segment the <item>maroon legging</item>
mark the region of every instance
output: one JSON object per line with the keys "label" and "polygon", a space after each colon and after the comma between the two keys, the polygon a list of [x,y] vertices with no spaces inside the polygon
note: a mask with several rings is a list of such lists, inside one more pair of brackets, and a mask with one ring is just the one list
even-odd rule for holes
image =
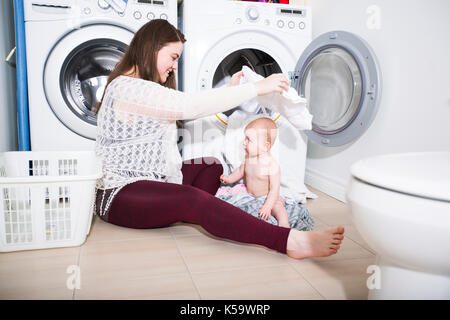
{"label": "maroon legging", "polygon": [[[145,180],[132,183],[122,188],[114,198],[107,213],[100,218],[110,223],[121,226],[140,229],[164,227],[179,221],[198,224],[210,233],[218,237],[230,239],[235,241],[262,245],[286,254],[287,239],[291,229],[273,225],[254,217],[240,209],[214,196],[220,184],[219,178],[223,171],[222,164],[215,158],[201,158],[185,161],[182,166],[183,180],[183,185],[171,183]],[[99,208],[103,191],[99,190],[97,194],[97,208]]]}

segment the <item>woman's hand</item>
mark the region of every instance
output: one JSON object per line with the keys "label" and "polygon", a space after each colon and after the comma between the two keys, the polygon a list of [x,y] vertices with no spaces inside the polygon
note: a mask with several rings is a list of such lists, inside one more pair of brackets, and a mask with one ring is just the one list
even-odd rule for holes
{"label": "woman's hand", "polygon": [[290,86],[289,82],[285,75],[281,73],[276,73],[278,74],[273,74],[262,80],[255,82],[255,86],[257,91],[258,96],[269,94],[275,92],[282,93],[284,89],[284,91],[288,91]]}
{"label": "woman's hand", "polygon": [[228,86],[235,86],[240,84],[240,80],[243,75],[243,73],[242,71],[236,72],[238,73],[233,74],[228,84]]}

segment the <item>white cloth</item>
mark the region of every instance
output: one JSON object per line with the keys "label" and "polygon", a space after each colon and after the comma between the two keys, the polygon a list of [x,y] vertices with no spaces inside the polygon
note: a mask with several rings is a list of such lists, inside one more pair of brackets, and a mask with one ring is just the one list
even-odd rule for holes
{"label": "white cloth", "polygon": [[[280,166],[281,173],[280,182],[280,194],[286,198],[290,198],[297,202],[306,203],[306,198],[317,198],[317,196],[306,188],[304,181],[307,143],[299,131],[288,121],[282,117],[276,119],[276,124],[278,128],[278,134],[275,142],[271,149],[271,153],[277,161]],[[258,118],[264,117],[264,115],[258,114],[250,114],[241,110],[237,110],[230,115],[227,120],[228,124],[224,139],[223,150],[221,161],[225,161],[224,173],[229,174],[243,162],[245,155],[243,144],[245,137],[244,130],[248,123]]]}
{"label": "white cloth", "polygon": [[253,98],[257,95],[255,86],[251,84],[208,90],[190,94],[167,88],[151,81],[124,76],[118,76],[107,87],[97,119],[96,155],[102,159],[103,178],[97,181],[97,188],[104,189],[117,188],[108,199],[105,208],[106,212],[115,194],[125,185],[140,180],[150,180],[182,184],[182,160],[177,147],[177,133],[176,120],[190,119],[210,115],[227,110],[243,102]]}
{"label": "white cloth", "polygon": [[[309,112],[306,106],[307,100],[299,96],[297,92],[294,88],[290,87],[288,91],[281,94],[277,93],[274,93],[262,96],[258,96],[252,100],[246,103],[246,105],[251,104],[258,104],[264,107],[279,113],[284,117],[286,117],[293,126],[300,130],[312,130],[312,116]],[[243,74],[240,84],[251,83],[264,79],[263,77],[252,70],[247,66],[243,66],[242,70]]]}

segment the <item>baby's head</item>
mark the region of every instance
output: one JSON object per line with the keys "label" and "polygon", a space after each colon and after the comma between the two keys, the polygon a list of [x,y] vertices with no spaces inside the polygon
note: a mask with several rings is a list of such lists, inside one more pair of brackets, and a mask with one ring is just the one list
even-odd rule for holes
{"label": "baby's head", "polygon": [[250,122],[245,128],[244,131],[245,136],[244,145],[246,151],[249,156],[255,156],[259,155],[263,153],[269,152],[275,141],[277,136],[277,127],[275,123],[272,119],[263,117],[265,118],[259,118]]}

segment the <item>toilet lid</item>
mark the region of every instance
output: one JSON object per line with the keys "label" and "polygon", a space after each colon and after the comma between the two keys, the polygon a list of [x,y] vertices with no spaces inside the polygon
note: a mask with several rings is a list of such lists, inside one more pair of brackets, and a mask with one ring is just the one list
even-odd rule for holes
{"label": "toilet lid", "polygon": [[395,191],[411,194],[417,196],[424,197],[446,201],[450,201],[450,152],[422,152],[420,153],[391,154],[362,159],[351,166],[350,171],[352,176],[367,183]]}

